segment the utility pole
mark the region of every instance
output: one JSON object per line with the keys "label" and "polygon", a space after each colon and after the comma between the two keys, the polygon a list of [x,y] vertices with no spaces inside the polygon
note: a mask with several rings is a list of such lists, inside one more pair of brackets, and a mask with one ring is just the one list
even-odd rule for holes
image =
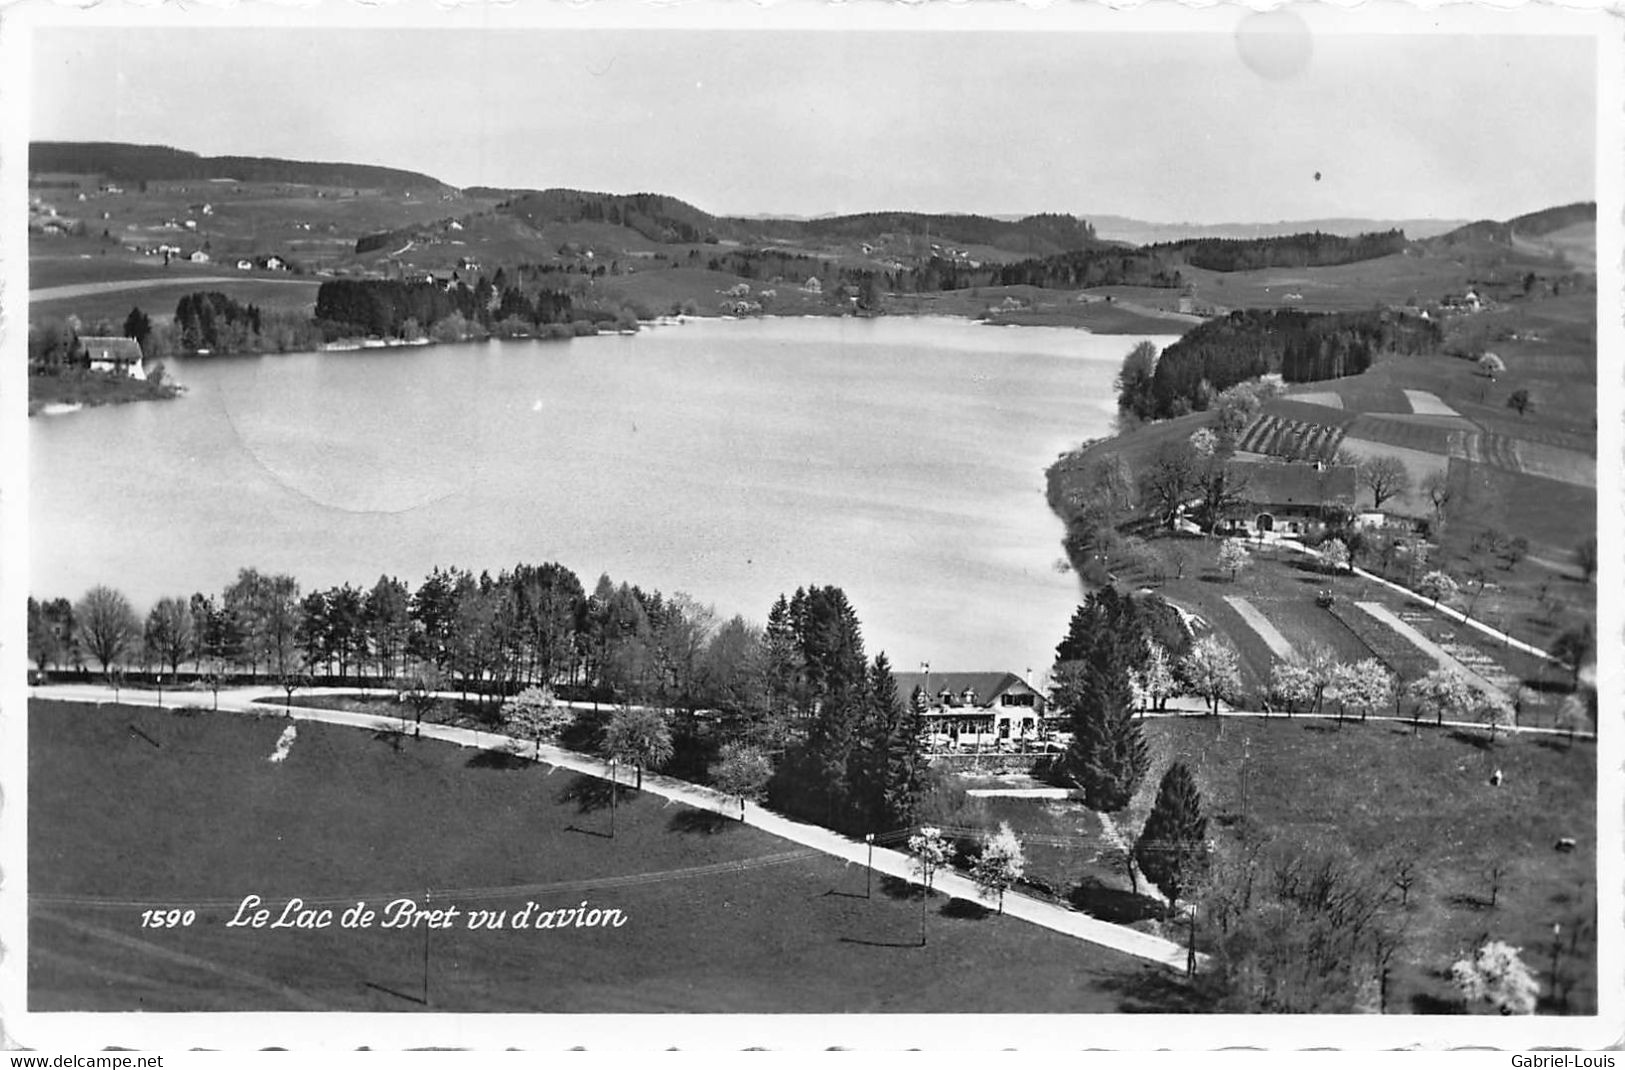
{"label": "utility pole", "polygon": [[1550,981],[1550,991],[1553,998],[1557,998],[1559,987],[1559,977],[1558,973],[1561,948],[1561,923],[1553,923],[1552,930],[1553,938],[1551,956]]}
{"label": "utility pole", "polygon": [[1195,906],[1193,902],[1188,909],[1189,927],[1189,939],[1186,970],[1187,977],[1194,977],[1196,973],[1196,913]]}
{"label": "utility pole", "polygon": [[[429,938],[430,926],[425,923],[424,928],[423,957],[423,1002],[426,1007],[430,1005],[429,974]],[[428,911],[431,899],[431,892],[426,888],[424,896],[424,909]]]}
{"label": "utility pole", "polygon": [[617,772],[617,762],[615,758],[611,758],[610,763],[611,781],[610,804],[611,813],[610,830],[610,838],[615,838],[615,818],[618,789]]}
{"label": "utility pole", "polygon": [[866,874],[866,898],[872,898],[873,855],[874,833],[867,833],[865,837],[868,848],[868,858]]}
{"label": "utility pole", "polygon": [[1248,778],[1250,755],[1250,736],[1245,736],[1243,742],[1243,750],[1241,774],[1241,810],[1244,826],[1248,813]]}

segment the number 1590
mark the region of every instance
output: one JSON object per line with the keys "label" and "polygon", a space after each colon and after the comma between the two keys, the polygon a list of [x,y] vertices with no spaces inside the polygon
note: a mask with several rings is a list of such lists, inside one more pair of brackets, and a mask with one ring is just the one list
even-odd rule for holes
{"label": "number 1590", "polygon": [[164,928],[185,927],[193,924],[196,915],[194,910],[166,909],[168,910],[147,910],[142,913],[142,927],[149,928]]}

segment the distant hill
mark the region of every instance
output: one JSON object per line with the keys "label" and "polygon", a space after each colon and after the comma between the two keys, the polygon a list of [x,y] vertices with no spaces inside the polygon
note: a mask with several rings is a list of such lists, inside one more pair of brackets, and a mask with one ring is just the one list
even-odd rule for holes
{"label": "distant hill", "polygon": [[434,193],[452,192],[452,188],[428,176],[405,170],[371,165],[296,161],[274,158],[231,156],[207,157],[169,147],[108,142],[61,142],[37,141],[30,144],[29,168],[31,172],[97,174],[129,185],[143,181],[200,181],[230,179],[247,182],[269,182]]}
{"label": "distant hill", "polygon": [[810,217],[716,216],[674,197],[645,193],[625,195],[564,189],[520,190],[477,187],[463,191],[476,198],[504,198],[500,208],[539,228],[553,223],[602,222],[629,227],[653,242],[730,241],[791,244],[814,243],[872,244],[891,249],[900,243],[912,246],[916,254],[929,254],[929,245],[983,246],[1022,256],[1042,257],[1087,249],[1099,244],[1090,222],[1065,214],[1040,214],[1008,219],[966,214],[936,214],[912,212],[878,212]]}
{"label": "distant hill", "polygon": [[537,228],[556,223],[599,222],[627,227],[651,241],[662,243],[692,243],[721,238],[729,228],[715,217],[675,197],[646,193],[623,195],[561,189],[523,192],[499,205],[499,209],[517,217]]}
{"label": "distant hill", "polygon": [[1352,237],[1362,234],[1400,230],[1413,241],[1446,233],[1464,224],[1466,220],[1333,218],[1263,223],[1229,223],[1211,224],[1150,222],[1114,215],[1090,215],[1099,238],[1143,245],[1204,238],[1225,239],[1260,239],[1315,232]]}
{"label": "distant hill", "polygon": [[910,212],[873,212],[800,220],[732,219],[739,229],[751,231],[760,239],[792,241],[811,239],[824,241],[871,242],[902,238],[928,244],[990,247],[1025,256],[1042,257],[1088,249],[1098,244],[1093,226],[1087,221],[1069,215],[1050,213],[1026,216],[1013,221],[987,216],[964,214],[934,214]]}
{"label": "distant hill", "polygon": [[1466,224],[1434,239],[1433,244],[1446,247],[1476,242],[1487,242],[1504,245],[1513,245],[1514,236],[1529,238],[1540,237],[1579,224],[1596,224],[1596,202],[1578,202],[1573,204],[1546,209],[1526,214],[1507,221],[1482,220]]}

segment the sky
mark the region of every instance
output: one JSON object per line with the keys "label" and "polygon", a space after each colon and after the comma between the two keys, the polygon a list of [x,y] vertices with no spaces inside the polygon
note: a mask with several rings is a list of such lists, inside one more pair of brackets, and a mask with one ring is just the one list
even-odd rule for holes
{"label": "sky", "polygon": [[1595,196],[1596,42],[1587,36],[1302,33],[1290,24],[1258,34],[1246,23],[1238,33],[876,32],[842,30],[634,29],[503,31],[217,29],[40,27],[33,43],[31,138],[163,143],[203,154],[243,154],[381,164],[424,172],[456,185],[669,192],[715,214],[816,214],[879,210],[1106,213],[1164,222],[1254,222],[1346,216],[1377,218],[1499,218]]}

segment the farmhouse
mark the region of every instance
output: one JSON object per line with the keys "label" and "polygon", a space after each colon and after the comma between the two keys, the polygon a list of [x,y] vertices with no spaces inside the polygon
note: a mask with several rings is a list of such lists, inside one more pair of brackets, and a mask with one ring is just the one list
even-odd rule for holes
{"label": "farmhouse", "polygon": [[146,380],[142,351],[135,339],[121,337],[84,337],[79,340],[84,348],[91,370],[122,373],[139,380]]}
{"label": "farmhouse", "polygon": [[917,689],[924,704],[932,735],[945,736],[951,742],[986,743],[1034,738],[1039,734],[1046,704],[1043,696],[1015,672],[988,671],[984,672],[894,672],[898,694],[905,702],[912,701]]}
{"label": "farmhouse", "polygon": [[1241,484],[1237,502],[1227,509],[1223,518],[1228,525],[1243,528],[1255,534],[1302,534],[1321,519],[1325,506],[1336,506],[1351,510],[1356,494],[1356,470],[1352,465],[1236,460],[1231,460],[1225,469],[1232,483]]}

